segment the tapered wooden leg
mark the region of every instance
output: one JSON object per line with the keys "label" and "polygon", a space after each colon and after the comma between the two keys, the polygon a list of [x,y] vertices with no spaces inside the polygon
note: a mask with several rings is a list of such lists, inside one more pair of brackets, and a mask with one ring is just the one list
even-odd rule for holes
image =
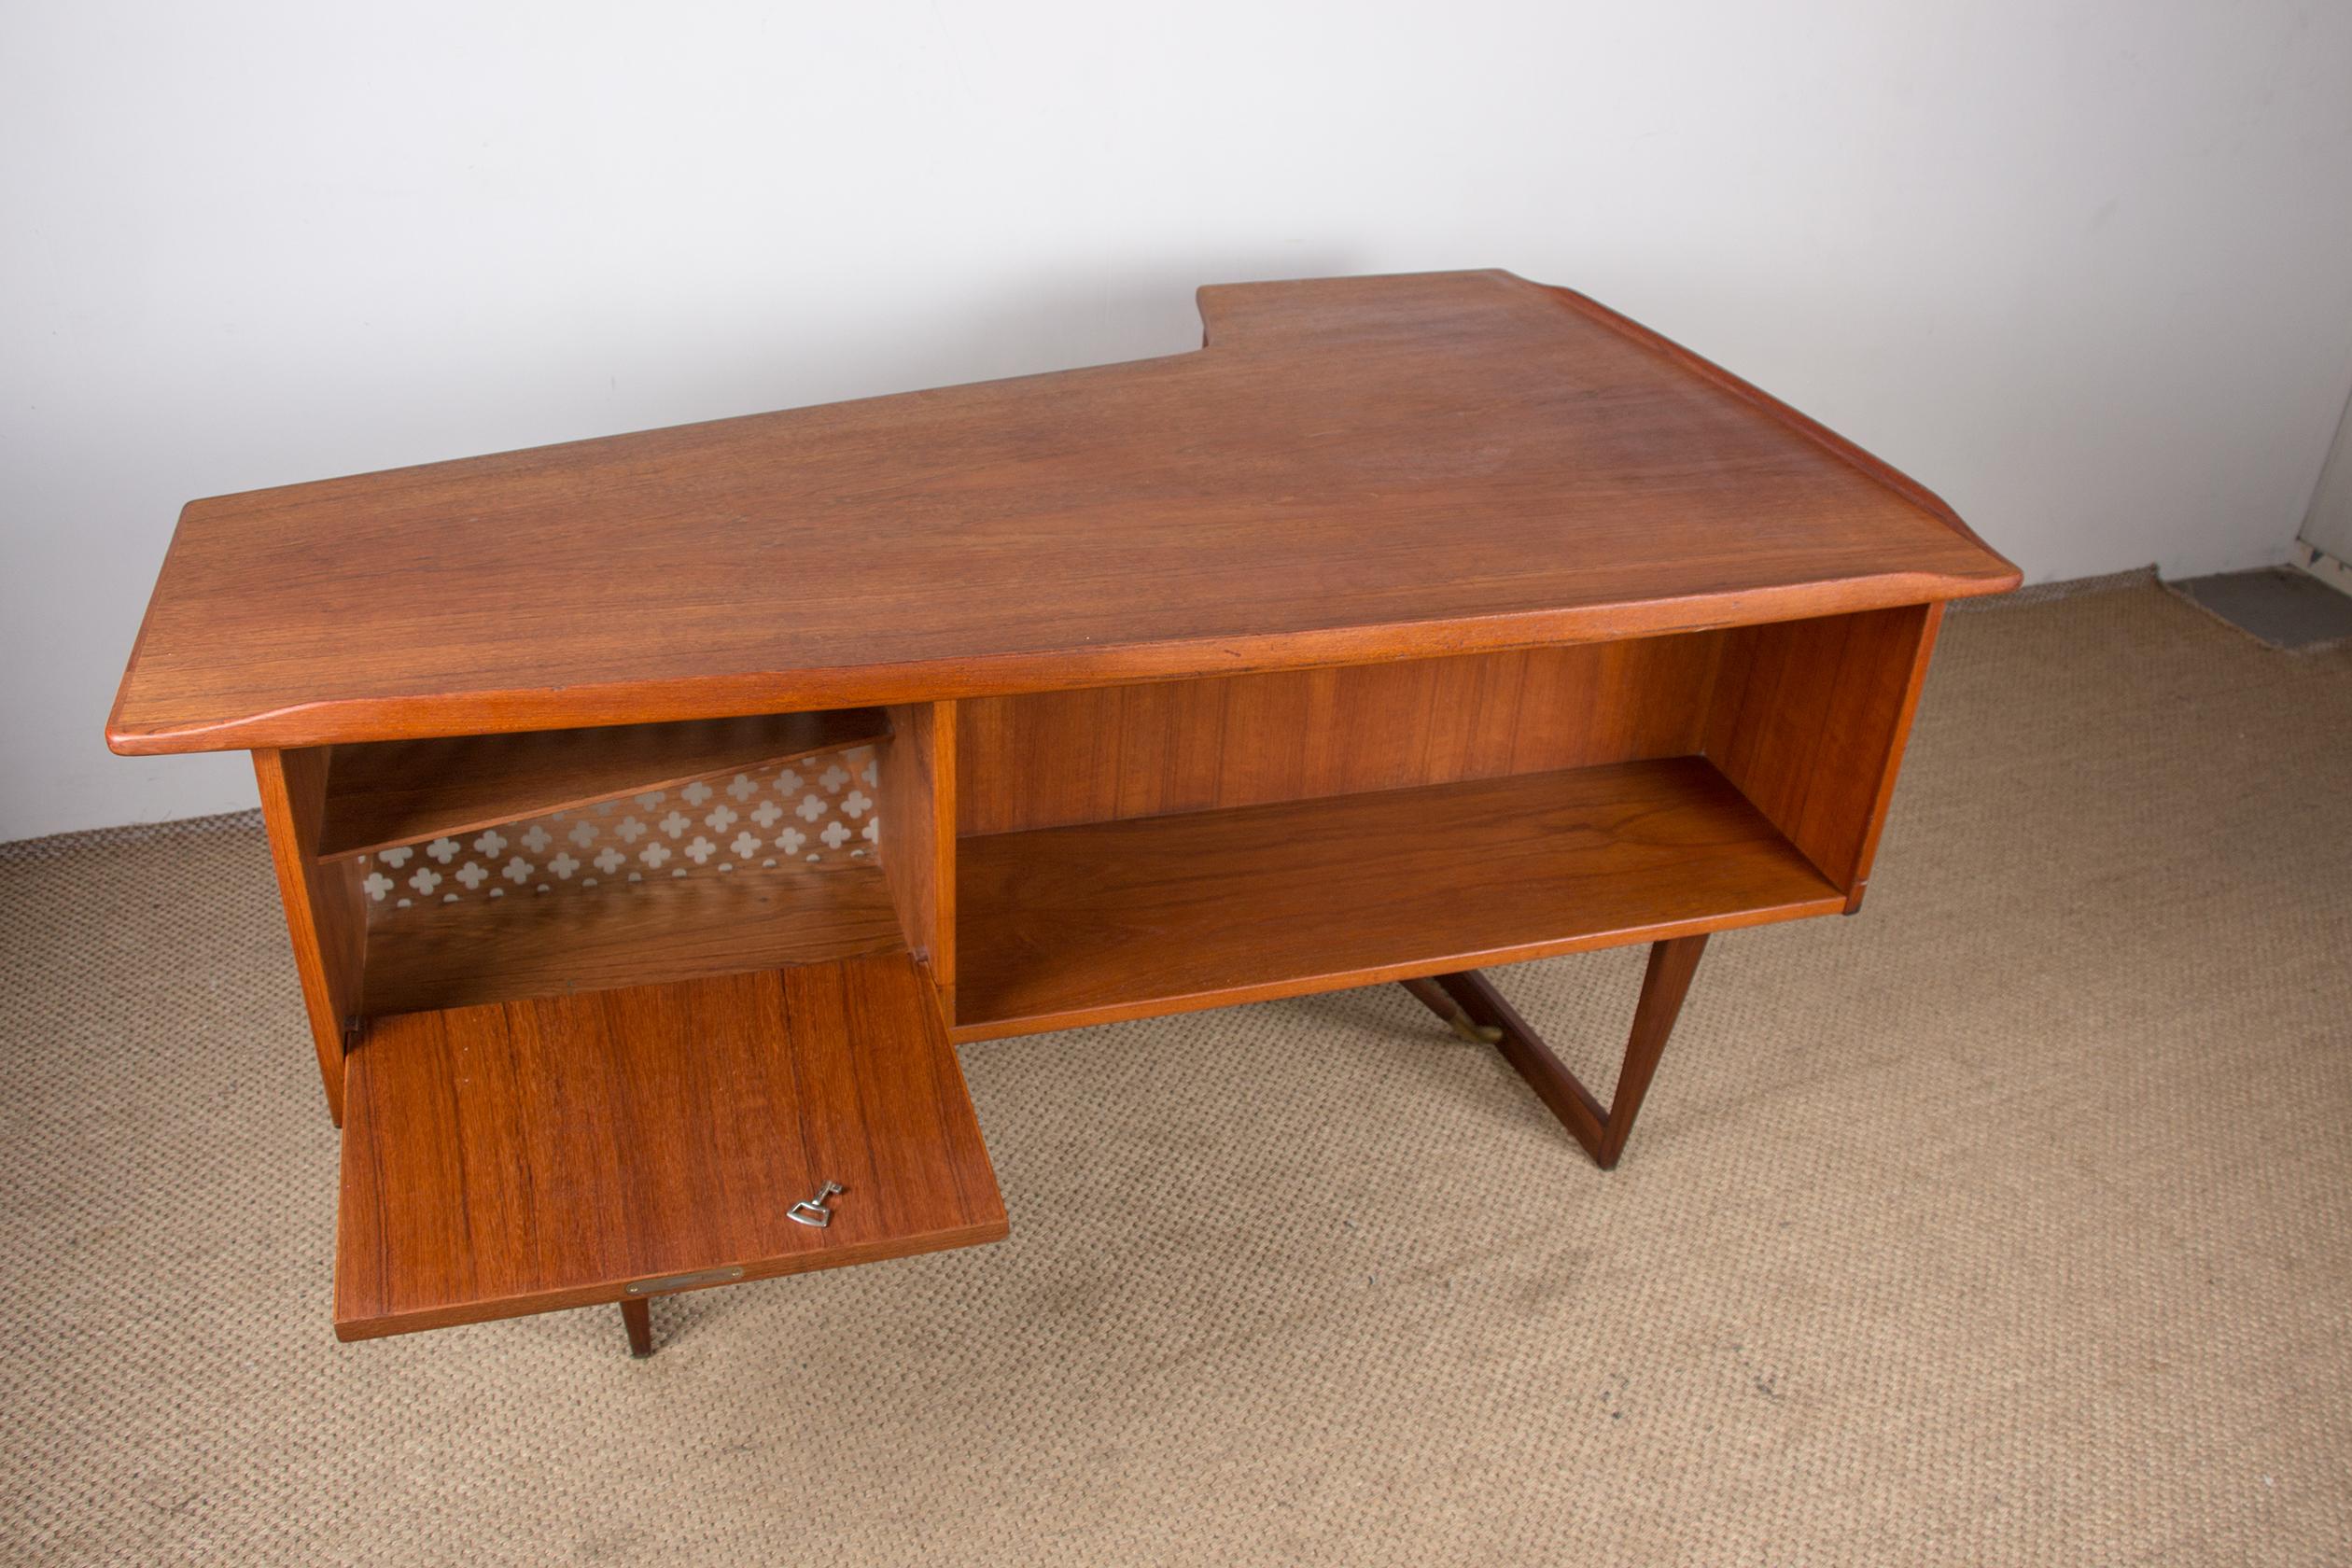
{"label": "tapered wooden leg", "polygon": [[650,1357],[654,1351],[650,1317],[650,1298],[624,1299],[620,1306],[627,1334],[632,1356],[640,1359]]}
{"label": "tapered wooden leg", "polygon": [[1406,984],[1413,994],[1451,1024],[1458,1013],[1492,1043],[1604,1170],[1617,1165],[1677,1016],[1707,940],[1704,934],[1654,943],[1612,1102],[1605,1110],[1488,981],[1475,970]]}

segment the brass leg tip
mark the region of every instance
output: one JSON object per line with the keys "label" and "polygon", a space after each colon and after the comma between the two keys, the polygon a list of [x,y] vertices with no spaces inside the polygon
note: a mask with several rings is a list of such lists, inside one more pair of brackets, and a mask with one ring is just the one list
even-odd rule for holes
{"label": "brass leg tip", "polygon": [[1464,1042],[1492,1045],[1500,1043],[1504,1037],[1504,1031],[1500,1027],[1479,1025],[1471,1020],[1466,1014],[1458,1011],[1447,1021],[1454,1033]]}

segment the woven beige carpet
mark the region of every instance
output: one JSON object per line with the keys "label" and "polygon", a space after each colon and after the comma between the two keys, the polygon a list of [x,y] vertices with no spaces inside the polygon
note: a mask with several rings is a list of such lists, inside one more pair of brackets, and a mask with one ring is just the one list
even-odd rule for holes
{"label": "woven beige carpet", "polygon": [[[1716,938],[1621,1169],[1601,1175],[1491,1051],[1457,1043],[1396,987],[969,1048],[964,1057],[1015,1228],[1004,1245],[657,1303],[658,1357],[633,1365],[609,1308],[341,1348],[328,1327],[335,1163],[259,833],[247,819],[85,836],[0,851],[0,1553],[15,1561],[751,1563],[2324,1562],[2352,1551],[2352,658],[2271,652],[2142,581],[1953,617],[1864,914]],[[1501,984],[1580,1069],[1607,1079],[1639,973],[1635,952],[1505,970]]]}

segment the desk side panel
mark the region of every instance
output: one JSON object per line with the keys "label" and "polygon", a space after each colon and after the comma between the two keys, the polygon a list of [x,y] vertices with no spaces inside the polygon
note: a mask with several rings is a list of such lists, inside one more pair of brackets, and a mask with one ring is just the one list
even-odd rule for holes
{"label": "desk side panel", "polygon": [[357,862],[348,860],[320,865],[317,861],[331,748],[314,748],[297,750],[259,749],[253,753],[263,817],[329,1111],[337,1127],[343,1124],[344,1043],[347,1028],[358,1015],[367,934],[366,901]]}
{"label": "desk side panel", "polygon": [[959,726],[956,702],[901,705],[889,708],[891,740],[883,757],[881,783],[882,867],[909,950],[925,965],[940,995],[944,1014],[952,1023],[956,966],[956,840]]}
{"label": "desk side panel", "polygon": [[1756,806],[1857,906],[1876,847],[1941,612],[1941,605],[1921,605],[1740,629],[1729,636],[1705,729],[1704,752]]}

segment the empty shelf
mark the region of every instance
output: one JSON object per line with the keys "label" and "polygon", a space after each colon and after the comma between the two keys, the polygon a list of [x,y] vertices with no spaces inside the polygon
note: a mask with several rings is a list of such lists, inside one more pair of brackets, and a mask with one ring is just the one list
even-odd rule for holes
{"label": "empty shelf", "polygon": [[1842,908],[1845,897],[1704,759],[1683,757],[1435,786],[968,838],[959,845],[958,1039],[982,1039],[1196,1006],[1212,1006],[1823,913]]}

